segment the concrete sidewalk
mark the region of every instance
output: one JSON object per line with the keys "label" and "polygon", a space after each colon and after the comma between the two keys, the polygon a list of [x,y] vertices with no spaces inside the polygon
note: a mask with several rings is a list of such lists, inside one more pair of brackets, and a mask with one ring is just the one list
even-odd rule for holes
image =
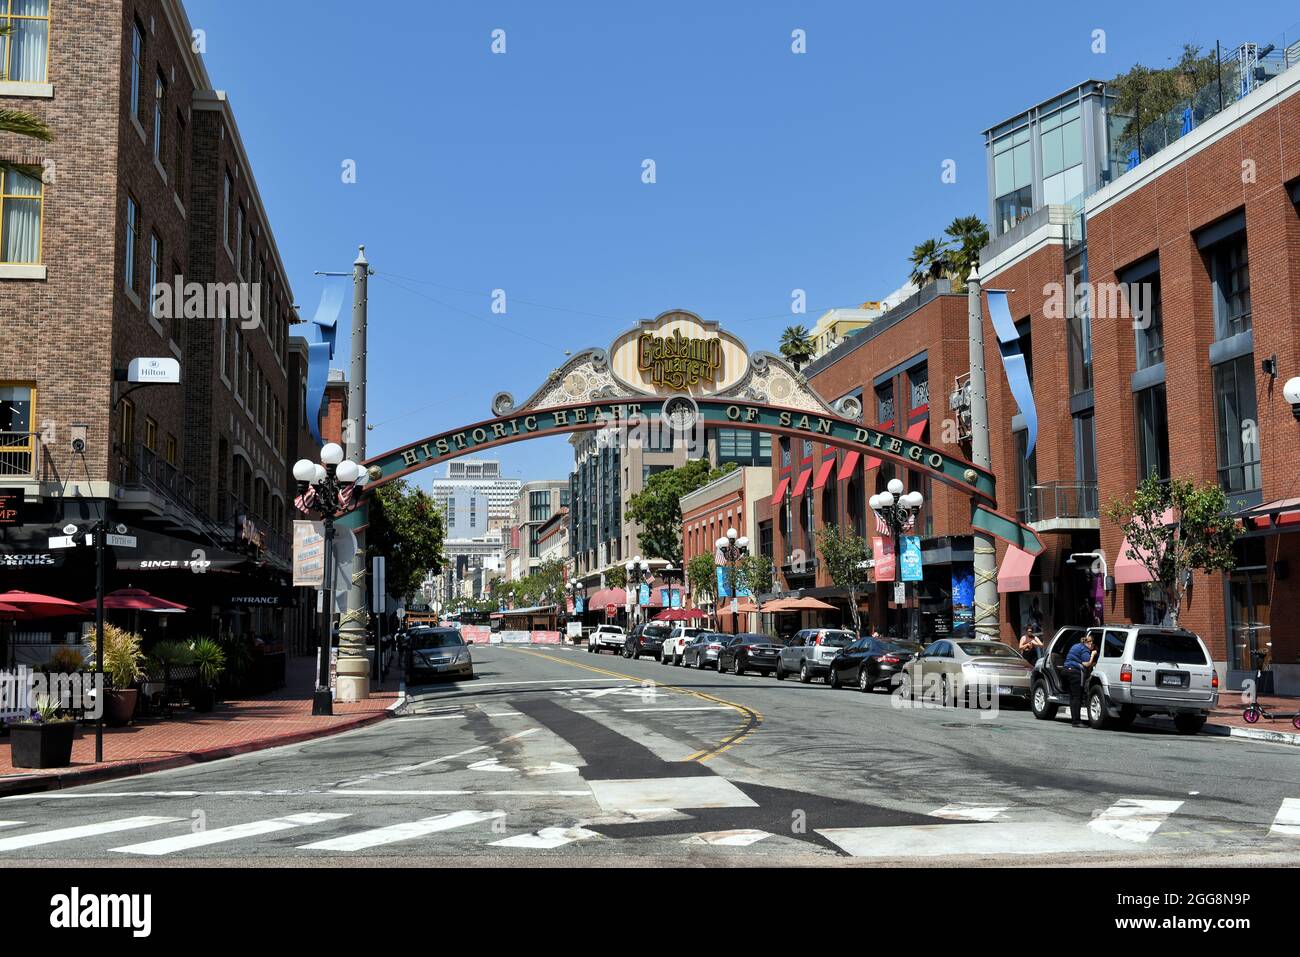
{"label": "concrete sidewalk", "polygon": [[315,658],[290,658],[284,688],[262,697],[221,701],[211,713],[180,710],[172,718],[141,718],[125,728],[104,728],[104,764],[94,764],[94,726],[79,726],[70,767],[42,771],[12,767],[8,737],[0,738],[0,796],[62,788],[193,764],[312,739],[383,720],[398,703],[400,675],[396,666],[390,668],[388,680],[374,688],[366,701],[335,704],[332,717],[315,717],[311,713]]}
{"label": "concrete sidewalk", "polygon": [[[1253,725],[1246,722],[1243,716],[1244,704],[1240,691],[1222,691],[1220,695],[1219,706],[1211,713],[1205,729],[1206,733],[1239,737],[1295,745],[1300,745],[1300,732],[1292,722],[1292,718],[1274,718],[1262,717]],[[1257,701],[1268,711],[1280,714],[1293,714],[1300,710],[1300,699],[1287,697],[1260,695]]]}

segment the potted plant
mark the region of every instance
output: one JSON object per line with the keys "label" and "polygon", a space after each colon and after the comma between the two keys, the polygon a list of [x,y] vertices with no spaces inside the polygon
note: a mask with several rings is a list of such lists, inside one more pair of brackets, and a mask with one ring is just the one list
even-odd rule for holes
{"label": "potted plant", "polygon": [[104,624],[104,650],[102,668],[107,675],[111,686],[105,693],[104,716],[106,723],[115,726],[124,725],[130,721],[137,704],[138,692],[133,684],[144,675],[141,665],[144,659],[139,635],[113,625]]}
{"label": "potted plant", "polygon": [[192,654],[188,643],[178,640],[165,640],[155,644],[150,652],[145,670],[147,676],[141,688],[147,700],[155,704],[160,703],[166,692],[167,684],[175,678],[172,669],[192,665]]}
{"label": "potted plant", "polygon": [[55,674],[65,674],[76,673],[82,668],[84,661],[82,654],[77,648],[69,646],[59,648],[53,653],[47,667],[49,672]]}
{"label": "potted plant", "polygon": [[212,711],[216,701],[216,686],[225,669],[226,656],[220,645],[210,638],[201,638],[191,644],[192,661],[198,671],[198,684],[195,690],[192,703],[197,711]]}
{"label": "potted plant", "polygon": [[61,715],[57,699],[42,696],[27,718],[10,724],[11,750],[11,760],[14,767],[41,769],[70,766],[76,721]]}

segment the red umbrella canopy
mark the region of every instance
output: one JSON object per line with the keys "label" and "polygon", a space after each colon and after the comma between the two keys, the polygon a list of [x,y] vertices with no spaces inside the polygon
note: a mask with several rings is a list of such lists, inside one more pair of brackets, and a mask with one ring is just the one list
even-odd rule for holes
{"label": "red umbrella canopy", "polygon": [[[104,608],[111,610],[122,610],[164,612],[183,612],[188,610],[186,606],[157,597],[142,589],[124,588],[108,593],[104,597]],[[93,611],[96,606],[96,600],[92,598],[79,604],[80,608]]]}
{"label": "red umbrella canopy", "polygon": [[84,617],[86,613],[84,608],[76,603],[52,596],[15,590],[0,593],[0,604],[17,609],[17,617],[23,619],[76,616]]}
{"label": "red umbrella canopy", "polygon": [[697,619],[706,617],[704,612],[698,609],[667,608],[653,619],[659,621],[683,621]]}

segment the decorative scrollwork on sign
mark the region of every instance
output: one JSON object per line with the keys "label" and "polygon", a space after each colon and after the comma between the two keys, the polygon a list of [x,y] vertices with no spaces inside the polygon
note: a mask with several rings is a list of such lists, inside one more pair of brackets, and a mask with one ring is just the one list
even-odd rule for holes
{"label": "decorative scrollwork on sign", "polygon": [[515,407],[515,402],[513,396],[507,392],[500,392],[494,398],[492,402],[492,411],[495,416],[500,417],[508,415]]}
{"label": "decorative scrollwork on sign", "polygon": [[855,396],[846,396],[835,402],[835,407],[843,417],[855,420],[860,420],[862,416],[862,404]]}

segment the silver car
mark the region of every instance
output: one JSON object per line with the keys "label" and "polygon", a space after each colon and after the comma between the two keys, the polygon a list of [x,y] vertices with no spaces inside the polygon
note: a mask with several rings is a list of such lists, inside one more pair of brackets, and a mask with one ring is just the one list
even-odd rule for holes
{"label": "silver car", "polygon": [[718,657],[723,645],[731,636],[712,632],[702,632],[696,636],[686,645],[682,655],[682,665],[686,667],[694,666],[702,670],[709,666],[717,667]]}
{"label": "silver car", "polygon": [[801,682],[808,683],[815,677],[829,677],[831,663],[840,651],[857,640],[858,636],[852,631],[834,628],[815,628],[799,631],[781,649],[774,671],[776,679],[784,679],[787,674],[797,674]]}
{"label": "silver car", "polygon": [[919,697],[938,702],[945,706],[976,703],[972,695],[996,695],[998,699],[1011,698],[1020,701],[1029,701],[1032,665],[1014,649],[999,641],[987,639],[942,639],[933,642],[903,667],[900,678],[902,697],[912,699]]}
{"label": "silver car", "polygon": [[474,678],[471,651],[456,627],[417,627],[408,630],[405,637],[407,658],[405,670],[407,683],[411,684],[425,677]]}

